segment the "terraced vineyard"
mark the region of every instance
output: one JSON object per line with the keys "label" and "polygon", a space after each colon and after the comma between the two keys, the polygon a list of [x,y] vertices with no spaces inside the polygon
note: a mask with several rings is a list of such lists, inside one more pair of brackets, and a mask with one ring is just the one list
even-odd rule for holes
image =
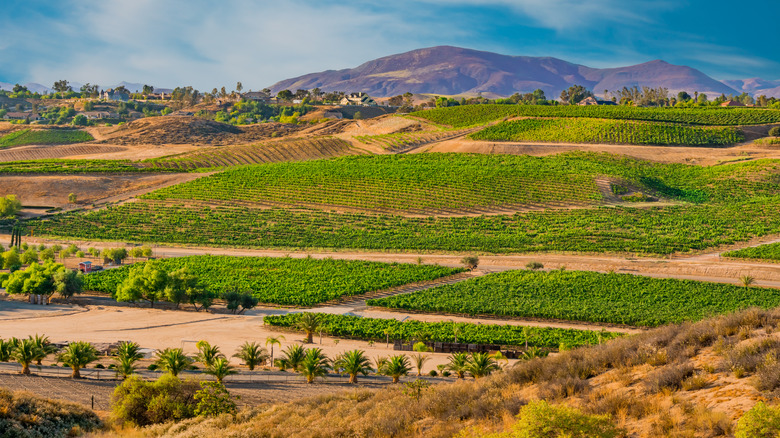
{"label": "terraced vineyard", "polygon": [[54,173],[72,174],[73,173],[112,173],[135,172],[161,172],[176,171],[176,169],[162,169],[146,168],[139,165],[135,162],[127,160],[63,160],[52,159],[50,160],[14,161],[4,162],[0,162],[0,174]]}
{"label": "terraced vineyard", "polygon": [[528,157],[510,157],[483,155],[438,154],[417,154],[406,156],[375,156],[345,157],[332,160],[241,167],[184,184],[163,189],[147,195],[145,199],[165,200],[236,201],[279,206],[301,206],[327,209],[334,208],[383,213],[438,214],[465,212],[486,212],[496,209],[513,210],[534,207],[538,208],[573,205],[597,205],[603,200],[592,173],[572,170],[565,159],[547,160]]}
{"label": "terraced vineyard", "polygon": [[189,170],[206,169],[252,164],[320,159],[357,153],[349,143],[339,139],[327,137],[315,138],[290,139],[260,144],[203,148],[196,151],[178,155],[143,161],[145,165],[155,168]]}
{"label": "terraced vineyard", "polygon": [[358,136],[354,138],[364,144],[376,146],[393,153],[403,153],[420,146],[462,136],[475,131],[472,129],[464,130],[431,131],[421,132],[399,133],[376,135]]}
{"label": "terraced vineyard", "polygon": [[740,250],[725,252],[722,256],[730,257],[752,259],[771,260],[780,261],[780,243],[774,243],[770,244],[767,244],[754,247],[745,248]]}
{"label": "terraced vineyard", "polygon": [[369,305],[401,309],[476,315],[494,315],[582,321],[648,326],[699,320],[715,314],[727,313],[751,307],[771,308],[780,305],[780,289],[748,288],[732,285],[671,279],[658,279],[626,274],[603,274],[592,272],[566,271],[539,272],[529,271],[508,271],[408,294],[368,301]]}
{"label": "terraced vineyard", "polygon": [[697,125],[726,126],[776,123],[780,122],[780,110],[753,108],[655,108],[612,106],[588,106],[566,105],[549,106],[531,105],[468,105],[433,109],[411,113],[412,116],[419,117],[438,124],[459,128],[480,125],[509,117],[542,117],[589,118],[651,121]]}
{"label": "terraced vineyard", "polygon": [[[325,259],[312,259],[212,256],[193,256],[189,257],[162,259],[157,262],[168,272],[187,267],[191,273],[197,276],[201,285],[216,297],[229,290],[249,291],[263,303],[304,306],[312,305],[346,296],[356,295],[410,283],[431,280],[460,272],[463,270],[431,265],[391,264],[374,262]],[[84,289],[115,294],[118,285],[129,275],[130,265],[84,276]]]}
{"label": "terraced vineyard", "polygon": [[733,144],[744,140],[744,134],[736,128],[696,127],[663,123],[592,119],[558,118],[560,119],[526,119],[514,121],[502,122],[470,135],[474,140],[507,141],[527,141],[581,143],[599,143],[648,145],[687,145],[716,146]]}
{"label": "terraced vineyard", "polygon": [[41,160],[49,160],[78,155],[88,155],[107,154],[125,151],[125,147],[119,147],[100,145],[90,145],[77,144],[75,145],[47,146],[19,148],[15,148],[4,150],[0,150],[0,162]]}
{"label": "terraced vineyard", "polygon": [[[617,333],[554,328],[527,327],[511,325],[497,325],[447,322],[423,322],[414,320],[400,321],[393,319],[383,319],[365,318],[343,315],[320,314],[323,320],[322,326],[323,334],[383,342],[387,339],[408,341],[424,339],[436,342],[456,342],[472,344],[493,344],[517,346],[525,345],[526,340],[529,346],[556,349],[562,344],[571,347],[594,344],[621,336]],[[280,316],[265,316],[264,323],[270,326],[293,329],[301,314],[296,313]]]}
{"label": "terraced vineyard", "polygon": [[59,144],[66,144],[90,141],[95,139],[88,133],[80,130],[64,129],[50,129],[38,130],[24,129],[0,137],[0,147],[7,147],[29,145],[40,144],[38,145]]}

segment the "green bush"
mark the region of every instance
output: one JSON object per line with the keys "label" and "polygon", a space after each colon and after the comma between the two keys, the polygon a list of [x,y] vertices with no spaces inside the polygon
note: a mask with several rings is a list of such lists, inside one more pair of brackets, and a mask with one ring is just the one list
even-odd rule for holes
{"label": "green bush", "polygon": [[25,392],[11,392],[0,388],[0,436],[7,437],[39,437],[70,436],[98,429],[101,425],[101,421],[95,413],[79,405],[63,402],[44,399]]}
{"label": "green bush", "polygon": [[759,402],[751,409],[744,414],[738,421],[735,433],[736,438],[772,438],[780,436],[780,408],[766,406],[763,402]]}
{"label": "green bush", "polygon": [[515,438],[545,438],[549,437],[586,438],[611,438],[625,435],[623,431],[612,424],[609,417],[604,415],[587,415],[575,409],[562,406],[553,406],[544,401],[533,401],[521,409],[518,422],[514,426],[512,432],[504,436]]}
{"label": "green bush", "polygon": [[200,381],[201,390],[197,391],[194,397],[198,402],[195,412],[197,416],[216,416],[224,414],[231,414],[235,415],[237,412],[237,406],[224,385],[219,382]]}
{"label": "green bush", "polygon": [[191,381],[183,381],[172,375],[167,374],[152,382],[146,382],[135,376],[131,376],[115,389],[112,398],[112,410],[114,419],[122,423],[128,423],[138,426],[143,426],[171,421],[176,421],[196,416],[196,409],[198,405],[195,395],[200,388],[197,382]]}
{"label": "green bush", "polygon": [[780,127],[777,126],[772,128],[769,131],[769,136],[774,137],[780,137]]}

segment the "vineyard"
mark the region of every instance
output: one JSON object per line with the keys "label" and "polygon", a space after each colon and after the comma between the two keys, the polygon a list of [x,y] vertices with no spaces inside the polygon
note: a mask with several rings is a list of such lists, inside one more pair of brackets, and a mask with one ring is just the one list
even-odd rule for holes
{"label": "vineyard", "polygon": [[160,169],[144,168],[129,160],[65,160],[52,159],[48,160],[40,160],[20,161],[0,162],[0,174],[19,174],[42,173],[63,173],[67,174],[80,173],[106,173],[129,172],[165,172],[171,170]]}
{"label": "vineyard", "polygon": [[397,133],[376,135],[357,136],[355,139],[364,144],[376,146],[389,152],[396,153],[402,153],[420,146],[461,136],[473,132],[473,129],[446,131]]}
{"label": "vineyard", "polygon": [[723,284],[671,279],[658,279],[626,274],[604,274],[592,272],[568,271],[539,272],[535,271],[508,271],[409,294],[368,301],[369,305],[401,309],[476,315],[494,315],[597,322],[643,326],[656,326],[664,324],[699,320],[713,315],[732,312],[750,307],[770,308],[780,305],[780,289],[749,288]]}
{"label": "vineyard", "polygon": [[86,132],[78,130],[60,129],[32,130],[30,129],[25,129],[8,134],[0,138],[0,147],[7,147],[28,145],[69,144],[95,140],[92,136]]}
{"label": "vineyard", "polygon": [[560,118],[558,119],[524,119],[499,123],[476,133],[471,134],[470,138],[477,140],[504,141],[527,141],[581,143],[598,143],[648,145],[682,145],[717,146],[737,143],[744,140],[744,135],[738,129],[726,127],[722,128],[709,127],[705,128],[662,123],[593,119],[580,119]]}
{"label": "vineyard", "polygon": [[269,209],[234,206],[215,206],[143,200],[88,213],[68,213],[45,220],[28,221],[27,226],[37,235],[61,236],[89,240],[100,239],[133,242],[163,242],[189,244],[265,248],[359,248],[375,250],[424,251],[477,251],[494,253],[543,252],[609,252],[647,254],[667,254],[697,250],[749,240],[754,237],[780,232],[780,223],[776,219],[780,197],[755,199],[732,204],[694,205],[659,208],[609,208],[557,210],[490,216],[464,217],[407,217],[384,215],[342,214],[310,210]]}
{"label": "vineyard", "polygon": [[[526,340],[529,346],[556,349],[562,344],[571,347],[593,344],[620,336],[618,333],[555,328],[551,328],[445,322],[423,322],[414,320],[400,321],[393,319],[382,319],[364,318],[346,315],[320,314],[322,319],[322,332],[327,335],[385,342],[387,339],[408,341],[425,340],[437,342],[456,342],[474,344],[495,344],[517,346],[525,345]],[[266,316],[263,321],[267,325],[293,330],[302,313],[295,313],[281,316]]]}
{"label": "vineyard", "polygon": [[762,245],[755,247],[750,247],[739,250],[727,252],[722,255],[728,257],[752,259],[775,260],[780,262],[780,243],[774,243],[770,244]]}
{"label": "vineyard", "polygon": [[562,106],[518,105],[471,105],[432,109],[411,113],[412,116],[422,118],[437,124],[460,128],[475,126],[510,117],[550,117],[616,119],[675,123],[695,125],[729,126],[776,123],[780,122],[780,110],[752,108],[657,108],[610,106],[584,106],[568,105]]}
{"label": "vineyard", "polygon": [[373,212],[418,214],[499,209],[520,209],[531,206],[596,205],[603,199],[592,174],[576,172],[568,166],[566,159],[541,159],[529,157],[510,157],[483,155],[439,154],[416,154],[349,157],[328,160],[241,167],[148,194],[143,198],[161,200],[239,201],[268,205],[289,206],[338,207]]}
{"label": "vineyard", "polygon": [[208,169],[252,164],[310,160],[327,158],[355,153],[350,144],[342,140],[328,137],[316,138],[291,139],[259,144],[202,148],[196,151],[177,155],[147,160],[142,163],[152,168],[185,170]]}
{"label": "vineyard", "polygon": [[80,155],[86,155],[109,154],[117,152],[123,152],[127,148],[102,145],[86,144],[77,144],[73,145],[47,146],[35,146],[23,148],[15,148],[0,150],[0,162],[21,161],[56,159],[64,157]]}
{"label": "vineyard", "polygon": [[[158,261],[161,267],[169,272],[185,267],[198,278],[202,287],[216,297],[229,290],[250,291],[260,302],[286,305],[309,306],[346,296],[356,295],[410,283],[431,280],[463,271],[434,265],[393,264],[373,262],[326,259],[322,260],[309,258],[299,259],[289,258],[211,256],[193,256],[189,257],[163,259]],[[84,289],[115,294],[118,285],[129,275],[130,265],[84,276]]]}

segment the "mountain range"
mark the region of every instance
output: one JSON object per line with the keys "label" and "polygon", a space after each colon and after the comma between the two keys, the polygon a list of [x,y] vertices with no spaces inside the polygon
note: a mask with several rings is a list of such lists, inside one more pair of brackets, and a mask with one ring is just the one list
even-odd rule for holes
{"label": "mountain range", "polygon": [[[132,83],[124,81],[112,86],[97,86],[101,89],[109,89],[124,86],[129,91],[133,93],[142,91],[144,84],[138,83]],[[25,83],[24,86],[28,88],[31,92],[37,92],[43,94],[53,92],[52,88],[46,86],[38,83]],[[11,91],[15,84],[0,82],[0,90]],[[78,82],[69,82],[69,85],[77,92],[83,84]],[[162,89],[164,88],[157,89],[155,86],[155,91],[170,93],[173,89]]]}
{"label": "mountain range", "polygon": [[670,64],[660,59],[632,66],[601,69],[589,67],[550,57],[511,56],[450,46],[437,46],[384,57],[367,62],[355,68],[312,73],[281,81],[269,87],[272,91],[320,88],[324,92],[335,91],[364,92],[376,97],[389,97],[407,92],[442,95],[483,95],[487,97],[504,96],[542,89],[549,98],[556,98],[562,90],[576,84],[585,86],[601,96],[605,90],[613,91],[632,86],[665,87],[673,94],[681,91],[717,94],[739,94],[743,92],[780,96],[780,81],[770,81],[759,79],[738,80],[721,82],[691,67]]}

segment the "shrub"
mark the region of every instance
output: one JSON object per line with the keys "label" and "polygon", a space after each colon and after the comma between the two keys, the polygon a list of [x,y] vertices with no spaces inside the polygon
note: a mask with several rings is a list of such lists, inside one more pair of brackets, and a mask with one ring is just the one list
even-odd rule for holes
{"label": "shrub", "polygon": [[682,388],[682,383],[689,377],[693,375],[694,369],[691,364],[685,364],[671,365],[665,366],[649,374],[645,383],[649,391],[655,392],[659,392],[663,389],[677,390]]}
{"label": "shrub", "polygon": [[752,438],[775,437],[780,435],[780,408],[767,406],[762,402],[760,402],[744,414],[738,421],[735,433],[736,438]]}
{"label": "shrub", "polygon": [[223,414],[231,414],[235,415],[237,412],[237,406],[225,386],[219,382],[212,382],[202,381],[200,383],[201,389],[195,393],[194,398],[199,401],[195,410],[195,414],[199,416],[217,416]]}
{"label": "shrub", "polygon": [[780,127],[777,126],[772,128],[769,131],[769,136],[774,137],[780,137]]}
{"label": "shrub", "polygon": [[0,388],[0,436],[17,437],[36,437],[65,436],[77,431],[88,432],[101,427],[101,421],[95,413],[85,408],[75,404],[44,399],[25,392],[11,392]]}
{"label": "shrub", "polygon": [[170,421],[175,421],[196,416],[197,401],[194,397],[199,388],[198,382],[184,381],[167,373],[154,382],[146,382],[134,375],[129,377],[115,389],[112,398],[112,409],[114,418],[121,423],[128,423],[138,426],[143,426]]}
{"label": "shrub", "polygon": [[509,436],[521,438],[532,438],[559,437],[563,436],[571,438],[611,438],[625,435],[623,431],[612,424],[608,415],[587,415],[576,409],[562,406],[553,406],[544,401],[533,401],[521,409],[518,422],[512,427],[515,433]]}

